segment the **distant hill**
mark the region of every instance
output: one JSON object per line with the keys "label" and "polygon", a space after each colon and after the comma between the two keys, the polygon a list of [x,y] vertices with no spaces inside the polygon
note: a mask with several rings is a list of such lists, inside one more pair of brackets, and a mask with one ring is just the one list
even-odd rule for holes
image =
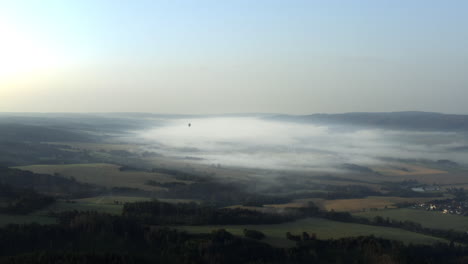
{"label": "distant hill", "polygon": [[439,113],[411,111],[409,112],[395,112],[379,113],[381,112],[371,113],[363,112],[336,114],[317,114],[297,116],[287,115],[273,115],[266,118],[272,120],[321,124],[344,125],[364,126],[380,128],[406,130],[437,131],[468,131],[468,115],[443,114]]}
{"label": "distant hill", "polygon": [[[155,122],[149,119],[145,119],[144,116],[119,114],[85,114],[67,113],[63,114],[59,113],[51,114],[44,114],[28,113],[20,114],[0,113],[0,133],[4,128],[2,127],[15,125],[18,129],[21,126],[31,126],[31,130],[34,131],[38,128],[45,127],[51,129],[58,130],[62,133],[65,131],[70,131],[76,134],[84,132],[95,134],[109,133],[113,134],[126,133],[130,130],[135,130],[149,128],[156,126]],[[87,139],[83,141],[89,141]]]}

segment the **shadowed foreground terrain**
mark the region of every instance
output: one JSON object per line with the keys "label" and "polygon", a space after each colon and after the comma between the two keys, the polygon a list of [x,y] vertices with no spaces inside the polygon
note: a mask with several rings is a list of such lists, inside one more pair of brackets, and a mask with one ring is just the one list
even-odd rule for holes
{"label": "shadowed foreground terrain", "polygon": [[468,261],[468,196],[463,186],[468,186],[468,135],[465,128],[467,117],[416,112],[297,116],[271,115],[188,116],[143,114],[0,114],[0,263],[443,263],[464,263]]}

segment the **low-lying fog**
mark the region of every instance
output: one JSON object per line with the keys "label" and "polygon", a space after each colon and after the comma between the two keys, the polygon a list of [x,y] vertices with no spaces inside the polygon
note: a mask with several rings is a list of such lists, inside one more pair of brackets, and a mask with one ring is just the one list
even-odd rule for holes
{"label": "low-lying fog", "polygon": [[407,159],[427,159],[434,160],[447,159],[460,163],[468,163],[468,156],[466,152],[455,151],[456,147],[468,146],[468,137],[463,133],[445,132],[390,131],[386,130],[354,127],[315,125],[311,124],[275,121],[252,117],[213,117],[211,118],[183,119],[166,119],[164,124],[155,128],[139,132],[139,136],[147,142],[149,150],[171,157],[184,158],[209,164],[219,164],[223,166],[235,166],[272,169],[287,169],[328,170],[340,168],[343,164],[348,163],[369,166],[382,164],[386,158]]}

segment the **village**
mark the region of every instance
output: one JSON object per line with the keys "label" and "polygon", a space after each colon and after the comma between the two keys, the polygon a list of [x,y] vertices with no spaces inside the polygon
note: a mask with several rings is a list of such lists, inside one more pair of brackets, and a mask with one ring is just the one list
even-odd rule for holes
{"label": "village", "polygon": [[424,209],[428,211],[436,211],[440,212],[444,214],[452,214],[457,215],[468,216],[468,201],[465,200],[461,201],[454,199],[448,199],[444,200],[436,200],[425,203],[416,204],[411,207],[416,209],[419,208]]}

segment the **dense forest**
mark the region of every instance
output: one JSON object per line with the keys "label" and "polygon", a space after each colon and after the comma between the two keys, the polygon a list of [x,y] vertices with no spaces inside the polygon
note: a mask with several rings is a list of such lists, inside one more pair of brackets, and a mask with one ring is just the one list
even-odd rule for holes
{"label": "dense forest", "polygon": [[146,224],[157,225],[193,225],[216,224],[271,224],[280,223],[293,220],[293,216],[289,214],[268,214],[246,209],[238,209],[218,208],[211,206],[205,206],[194,203],[183,203],[173,204],[156,201],[150,201],[146,202],[125,203],[123,210],[123,216],[131,217],[139,220]]}

